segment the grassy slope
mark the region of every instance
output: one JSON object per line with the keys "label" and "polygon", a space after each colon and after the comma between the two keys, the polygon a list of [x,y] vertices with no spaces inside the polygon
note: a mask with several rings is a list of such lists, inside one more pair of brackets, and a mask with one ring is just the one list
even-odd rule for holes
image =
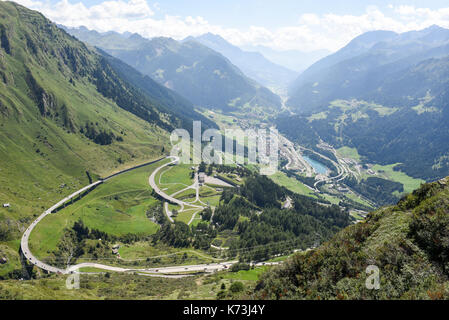
{"label": "grassy slope", "polygon": [[[449,178],[446,178],[445,186],[435,183],[424,185],[395,206],[383,208],[369,215],[366,221],[348,227],[339,233],[331,240],[315,250],[302,254],[296,254],[283,265],[264,275],[255,296],[259,298],[316,299],[447,299],[449,295],[449,285],[447,265],[447,256],[449,224],[448,214],[449,210],[449,189],[447,185]],[[365,286],[366,275],[365,270],[368,265],[377,265],[380,271],[380,290],[368,290]]]}
{"label": "grassy slope", "polygon": [[[125,299],[141,300],[152,299],[163,300],[168,299],[172,300],[176,299],[205,300],[215,299],[222,286],[226,287],[227,299],[239,298],[242,294],[244,300],[246,292],[253,287],[256,279],[253,275],[257,274],[264,268],[258,268],[244,273],[238,272],[236,277],[228,278],[226,273],[221,272],[210,276],[199,276],[176,279],[155,278],[110,272],[108,275],[103,274],[97,275],[80,275],[80,290],[70,290],[65,287],[66,277],[53,275],[49,278],[29,281],[1,281],[0,286],[0,299],[40,299],[63,300],[94,300],[112,299],[116,300]],[[244,291],[236,294],[230,293],[229,288],[234,281],[239,281],[245,284]],[[87,271],[98,271],[90,267]]]}
{"label": "grassy slope", "polygon": [[158,226],[146,217],[147,208],[159,202],[151,196],[151,189],[148,183],[148,177],[153,170],[168,160],[163,161],[141,168],[134,170],[116,177],[99,186],[85,197],[64,209],[43,219],[33,231],[30,237],[30,248],[37,257],[46,257],[48,253],[56,249],[63,232],[63,227],[71,227],[76,220],[81,219],[88,226],[118,236],[130,233],[140,233],[151,234],[157,231]]}
{"label": "grassy slope", "polygon": [[403,172],[399,171],[394,171],[394,167],[398,164],[393,164],[384,166],[378,165],[373,166],[373,170],[380,173],[385,176],[390,180],[404,184],[404,193],[409,193],[418,188],[421,184],[425,182],[424,180],[420,179],[413,178],[409,176]]}
{"label": "grassy slope", "polygon": [[360,156],[356,148],[352,148],[348,147],[345,146],[338,149],[337,150],[338,155],[345,158],[349,158],[354,159],[360,161]]}
{"label": "grassy slope", "polygon": [[[0,203],[11,203],[11,209],[0,208],[0,224],[8,226],[9,233],[5,244],[16,253],[19,248],[19,239],[24,228],[45,208],[88,183],[86,171],[90,172],[92,177],[104,176],[136,164],[161,157],[163,145],[167,150],[168,138],[166,131],[141,119],[117,106],[115,102],[99,93],[89,77],[80,75],[80,68],[95,64],[95,55],[86,50],[85,46],[64,34],[38,14],[11,3],[1,2],[0,25],[6,26],[8,41],[10,49],[8,54],[4,48],[0,48],[0,131]],[[111,145],[100,146],[87,138],[78,130],[89,121],[98,128],[122,137],[123,142],[113,141]],[[64,50],[83,53],[86,61],[77,68],[63,57]],[[29,73],[46,94],[47,98],[34,94],[26,80]],[[17,256],[10,259],[12,265],[17,266]],[[39,106],[49,111],[42,113]],[[51,39],[42,40],[42,34]]]}
{"label": "grassy slope", "polygon": [[316,198],[314,192],[307,187],[302,183],[294,178],[291,178],[287,177],[285,173],[279,171],[274,174],[269,176],[269,178],[275,182],[277,184],[283,186],[292,191],[299,194]]}

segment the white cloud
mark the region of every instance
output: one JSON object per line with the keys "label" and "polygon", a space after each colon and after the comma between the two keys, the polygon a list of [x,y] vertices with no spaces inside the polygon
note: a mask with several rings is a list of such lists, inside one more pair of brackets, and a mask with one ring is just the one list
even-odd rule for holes
{"label": "white cloud", "polygon": [[36,0],[15,0],[20,4],[39,11],[55,22],[71,27],[85,26],[90,29],[94,29],[101,32],[113,30],[120,32],[130,31],[138,33],[145,37],[165,36],[177,39],[182,39],[190,35],[196,36],[209,32],[219,34],[232,43],[238,45],[262,45],[281,50],[287,50],[294,49],[308,51],[320,49],[337,50],[343,46],[355,37],[365,32],[373,30],[389,30],[400,32],[421,29],[434,24],[449,28],[449,8],[443,8],[435,10],[405,5],[397,6],[391,5],[385,6],[385,12],[374,6],[368,6],[363,14],[357,15],[339,15],[331,13],[319,15],[312,13],[304,13],[299,18],[297,24],[289,26],[275,28],[270,30],[262,26],[252,26],[244,30],[233,28],[225,28],[221,26],[212,24],[202,17],[185,17],[166,15],[161,18],[156,18],[153,10],[160,11],[161,3],[155,2],[150,6],[146,0],[108,0],[87,8],[82,2],[70,2],[66,0],[61,0],[56,5]]}

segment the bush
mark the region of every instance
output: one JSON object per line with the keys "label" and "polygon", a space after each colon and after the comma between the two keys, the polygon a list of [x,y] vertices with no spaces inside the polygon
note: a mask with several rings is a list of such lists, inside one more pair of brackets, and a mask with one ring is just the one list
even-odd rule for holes
{"label": "bush", "polygon": [[246,263],[237,263],[233,264],[230,270],[232,271],[230,272],[237,272],[241,270],[245,270],[246,271],[250,270],[250,265]]}
{"label": "bush", "polygon": [[242,282],[238,281],[232,283],[229,289],[232,293],[236,293],[240,292],[244,290],[244,286]]}

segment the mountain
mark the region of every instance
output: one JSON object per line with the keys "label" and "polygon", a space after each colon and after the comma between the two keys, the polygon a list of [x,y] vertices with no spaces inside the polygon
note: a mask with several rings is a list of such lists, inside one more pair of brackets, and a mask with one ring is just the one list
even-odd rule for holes
{"label": "mountain", "polygon": [[272,62],[258,52],[254,52],[244,51],[238,47],[233,45],[218,35],[209,33],[196,37],[188,37],[183,41],[197,41],[210,48],[220,53],[226,57],[249,77],[266,86],[273,88],[287,88],[290,83],[298,76],[297,72],[288,69]]}
{"label": "mountain", "polygon": [[[8,252],[17,257],[20,236],[36,215],[62,198],[101,176],[105,176],[123,169],[165,156],[169,150],[169,131],[182,127],[189,129],[193,119],[203,119],[193,109],[191,103],[116,59],[89,48],[37,12],[29,10],[15,3],[1,1],[0,6],[0,182],[1,186],[0,203],[10,203],[10,208],[2,210],[0,214],[0,253]],[[0,277],[11,271],[10,264],[0,265]]]}
{"label": "mountain", "polygon": [[329,55],[331,52],[325,49],[311,51],[309,52],[297,50],[277,50],[264,46],[256,46],[248,45],[242,47],[244,50],[260,52],[264,57],[277,64],[285,67],[298,73],[301,73],[313,64],[323,58]]}
{"label": "mountain", "polygon": [[[337,52],[317,62],[302,73],[292,85],[290,89],[290,98],[286,104],[299,112],[314,111],[318,108],[326,107],[328,103],[336,99],[369,99],[374,102],[385,103],[388,99],[390,106],[418,104],[418,100],[426,95],[415,94],[410,100],[409,92],[404,92],[408,87],[404,87],[398,91],[387,93],[393,95],[386,100],[384,90],[388,90],[391,84],[402,79],[407,72],[413,73],[415,67],[420,63],[430,59],[440,59],[449,55],[449,30],[434,26],[426,29],[399,34],[388,31],[375,31],[366,33],[354,39],[346,46]],[[430,90],[435,89],[430,85],[425,89]]]}
{"label": "mountain", "polygon": [[179,117],[178,127],[187,129],[190,132],[192,132],[193,121],[202,121],[202,130],[209,128],[218,128],[214,122],[194,110],[192,103],[174,91],[161,85],[148,76],[142,74],[120,60],[111,56],[100,49],[97,49],[100,54],[107,60],[108,64],[113,67],[115,72],[122,78],[139,90],[154,104],[159,105],[159,108],[168,114],[172,113],[176,118],[171,119],[174,125]]}
{"label": "mountain", "polygon": [[401,170],[412,176],[430,181],[449,175],[449,154],[447,141],[449,137],[449,105],[448,87],[449,81],[449,30],[434,26],[426,29],[399,34],[385,31],[370,32],[356,38],[340,51],[317,62],[300,75],[291,88],[291,95],[286,104],[298,115],[291,117],[284,117],[278,121],[278,127],[288,133],[292,139],[307,141],[311,146],[321,139],[337,147],[348,146],[356,148],[367,163],[396,164],[395,170]]}
{"label": "mountain", "polygon": [[[366,221],[351,226],[338,233],[332,240],[313,250],[296,254],[281,266],[266,273],[256,286],[255,298],[270,299],[417,299],[449,299],[449,208],[447,199],[449,195],[449,177],[440,181],[424,185],[402,200],[395,206],[383,208],[368,215]],[[378,290],[368,289],[366,285],[368,275],[366,271],[369,265],[377,267],[380,281]]]}
{"label": "mountain", "polygon": [[85,28],[65,29],[79,39],[100,48],[109,54],[121,60],[167,87],[174,90],[198,106],[227,111],[234,111],[246,107],[261,107],[267,110],[277,110],[281,107],[280,98],[267,89],[246,76],[223,55],[195,41],[179,42],[170,38],[159,37],[150,39],[146,39],[136,34],[126,36],[113,32],[103,34],[95,31],[90,31]]}

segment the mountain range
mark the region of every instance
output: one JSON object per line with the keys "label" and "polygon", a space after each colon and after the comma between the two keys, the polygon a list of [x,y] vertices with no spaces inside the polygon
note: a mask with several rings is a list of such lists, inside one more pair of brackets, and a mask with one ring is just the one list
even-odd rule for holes
{"label": "mountain range", "polygon": [[269,90],[248,77],[221,54],[207,47],[196,41],[189,40],[180,42],[170,38],[158,37],[150,39],[144,38],[137,34],[120,34],[115,32],[99,33],[82,27],[74,29],[65,29],[79,39],[100,48],[109,54],[121,60],[167,87],[176,91],[197,106],[212,109],[220,109],[224,111],[235,111],[243,108],[260,107],[269,110],[278,110],[281,105],[280,98]]}
{"label": "mountain range", "polygon": [[[0,1],[0,201],[3,205],[0,214],[0,299],[38,298],[124,298],[160,297],[194,298],[185,293],[192,288],[201,288],[199,298],[220,297],[264,299],[449,299],[449,178],[438,179],[449,174],[449,30],[434,26],[423,30],[399,34],[387,31],[370,32],[357,37],[341,50],[314,63],[290,85],[289,114],[280,115],[275,122],[279,130],[296,142],[313,148],[323,140],[336,146],[356,147],[363,165],[374,163],[390,164],[412,176],[437,181],[425,184],[392,206],[380,208],[357,223],[342,202],[300,195],[243,166],[200,165],[198,171],[233,182],[234,188],[215,185],[199,187],[196,171],[188,165],[171,166],[158,175],[159,184],[164,173],[169,171],[164,189],[174,196],[183,193],[183,199],[208,198],[207,207],[196,206],[188,224],[179,219],[173,223],[167,218],[179,216],[173,205],[156,198],[157,188],[151,189],[148,184],[149,171],[140,172],[106,183],[85,197],[69,200],[76,205],[35,220],[46,208],[94,181],[125,169],[168,156],[169,132],[177,128],[191,130],[192,120],[202,120],[204,129],[218,126],[195,110],[199,107],[241,112],[241,117],[250,117],[245,111],[251,108],[276,113],[281,107],[280,97],[247,76],[251,73],[264,84],[292,73],[257,54],[248,53],[211,34],[181,41],[161,37],[146,39],[136,34],[100,33],[82,28],[64,30],[39,13],[12,2]],[[74,256],[84,259],[110,259],[125,267],[129,261],[111,254],[117,242],[134,255],[132,269],[171,263],[184,267],[189,263],[214,264],[224,258],[240,259],[229,270],[226,262],[218,274],[190,274],[184,279],[137,277],[137,273],[108,272],[84,278],[78,293],[68,289],[65,275],[49,274],[23,260],[20,238],[35,221],[47,224],[30,244],[47,241],[56,251],[43,250],[62,266],[68,265]],[[367,266],[379,268],[380,291],[365,287]],[[141,213],[133,234],[122,220]],[[270,259],[283,262],[278,267],[250,265]],[[110,231],[92,228],[93,221],[100,225],[106,221],[112,225]],[[154,233],[140,231],[141,220],[154,226]],[[112,234],[117,224],[125,228],[120,237]],[[258,64],[271,67],[264,73],[257,73]],[[27,271],[36,280],[23,280]],[[151,258],[135,258],[141,254],[152,254]],[[81,219],[70,227],[75,214]],[[208,201],[216,201],[213,211]],[[93,289],[91,279],[99,286]],[[217,248],[217,257],[210,254]],[[57,228],[62,237],[54,235]]]}
{"label": "mountain range", "polygon": [[313,64],[323,58],[332,53],[325,49],[314,50],[312,51],[288,50],[276,50],[272,48],[266,46],[258,45],[244,45],[241,49],[248,51],[255,51],[261,53],[265,57],[271,61],[277,64],[299,73],[303,72],[305,70]]}
{"label": "mountain range", "polygon": [[448,124],[449,110],[448,106],[449,30],[434,26],[426,29],[399,34],[387,31],[375,31],[366,33],[354,39],[346,46],[334,54],[320,60],[304,71],[291,86],[289,99],[286,103],[297,116],[279,119],[278,126],[287,131],[296,139],[301,138],[313,144],[321,139],[336,146],[348,146],[355,147],[367,162],[386,164],[398,164],[395,170],[401,170],[412,176],[432,180],[446,176],[449,172],[449,158],[448,147],[449,129]]}
{"label": "mountain range", "polygon": [[201,43],[225,56],[245,74],[265,86],[275,89],[285,89],[298,75],[298,73],[282,66],[274,63],[267,59],[260,53],[256,51],[245,51],[236,46],[233,45],[218,35],[209,33],[196,37],[189,37],[184,40],[184,42],[193,40]]}
{"label": "mountain range", "polygon": [[365,33],[351,41],[348,45],[337,52],[318,61],[302,73],[292,84],[289,92],[290,98],[287,104],[299,112],[304,112],[317,109],[336,99],[363,99],[393,107],[412,106],[418,105],[421,99],[425,97],[429,89],[433,97],[439,95],[443,86],[436,77],[432,82],[417,83],[416,79],[421,77],[415,73],[425,71],[425,66],[436,63],[432,60],[446,58],[449,53],[449,30],[437,26],[433,26],[420,31],[413,31],[400,34],[389,31],[376,31]]}

